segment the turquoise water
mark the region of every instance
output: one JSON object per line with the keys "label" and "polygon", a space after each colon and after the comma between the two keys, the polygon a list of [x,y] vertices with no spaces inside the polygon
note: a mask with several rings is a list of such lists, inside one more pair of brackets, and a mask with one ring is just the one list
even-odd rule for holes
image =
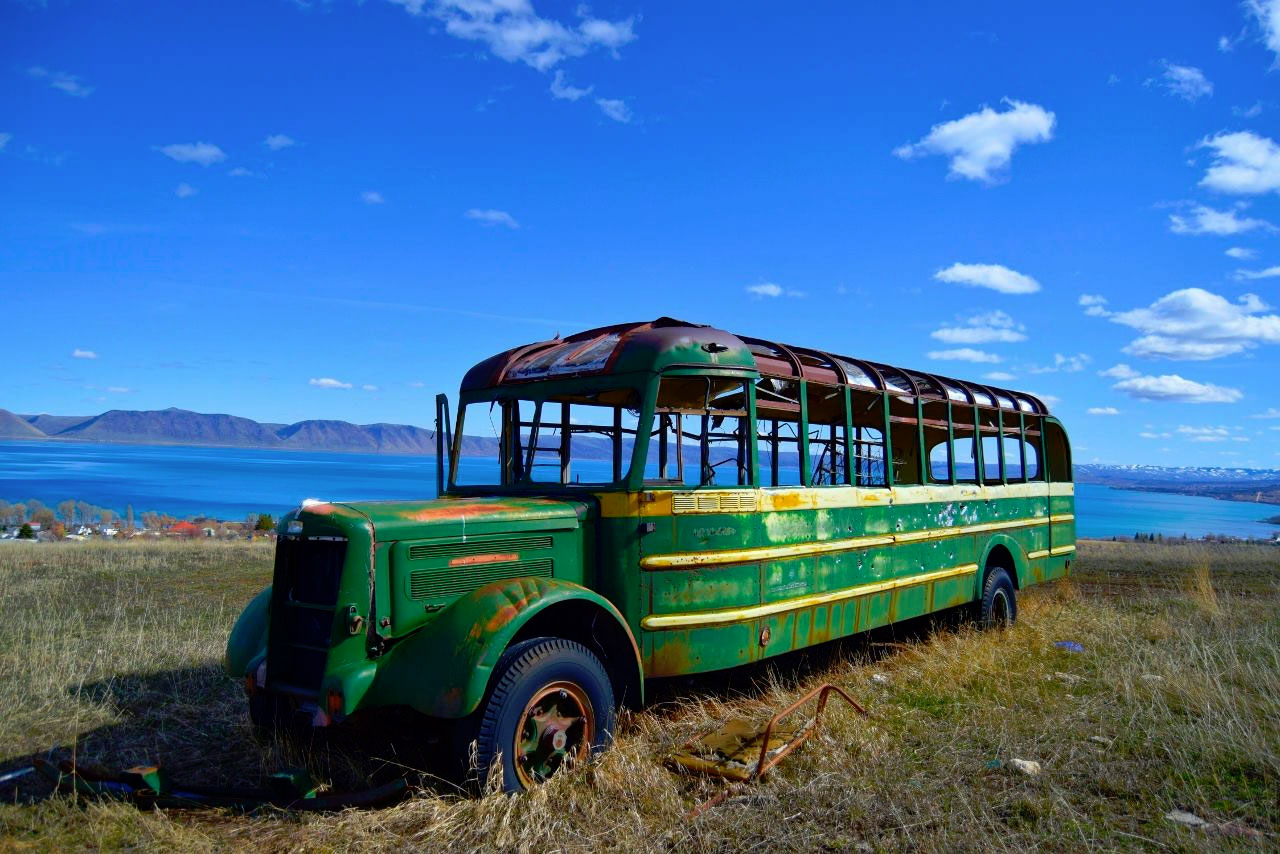
{"label": "turquoise water", "polygon": [[[12,502],[36,498],[51,506],[69,497],[122,512],[129,503],[137,514],[150,509],[180,517],[203,515],[236,520],[257,512],[281,513],[309,496],[331,500],[423,498],[435,495],[435,460],[429,457],[318,452],[47,442],[0,441],[0,498]],[[1197,538],[1205,534],[1268,537],[1278,528],[1258,521],[1280,512],[1280,507],[1177,495],[1120,490],[1080,483],[1076,490],[1078,535],[1086,537],[1132,536],[1136,531]],[[607,476],[605,463],[587,461],[574,465],[584,481]],[[481,477],[494,467],[491,462],[465,457],[462,465]]]}

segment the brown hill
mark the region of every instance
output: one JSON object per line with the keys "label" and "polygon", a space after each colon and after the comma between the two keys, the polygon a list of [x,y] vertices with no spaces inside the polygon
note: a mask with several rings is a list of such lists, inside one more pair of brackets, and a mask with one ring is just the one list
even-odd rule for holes
{"label": "brown hill", "polygon": [[45,433],[21,417],[5,409],[0,409],[0,438],[9,439],[34,439],[47,438]]}

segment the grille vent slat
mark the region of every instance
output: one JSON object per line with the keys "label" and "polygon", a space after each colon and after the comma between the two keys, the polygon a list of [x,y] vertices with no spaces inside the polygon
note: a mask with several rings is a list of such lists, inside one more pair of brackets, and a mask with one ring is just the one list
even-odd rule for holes
{"label": "grille vent slat", "polygon": [[[483,564],[466,567],[454,567],[436,570],[418,569],[410,573],[410,595],[413,600],[442,598],[461,595],[496,581],[524,577],[553,577],[553,561],[549,558],[509,563]],[[493,544],[486,544],[491,548]]]}
{"label": "grille vent slat", "polygon": [[672,496],[672,509],[675,514],[692,513],[731,513],[754,512],[758,509],[757,496],[750,490],[721,493],[677,493]]}
{"label": "grille vent slat", "polygon": [[548,549],[552,547],[553,541],[551,536],[531,536],[462,542],[412,545],[408,551],[410,560],[419,560],[448,558],[498,552],[520,552],[537,549]]}

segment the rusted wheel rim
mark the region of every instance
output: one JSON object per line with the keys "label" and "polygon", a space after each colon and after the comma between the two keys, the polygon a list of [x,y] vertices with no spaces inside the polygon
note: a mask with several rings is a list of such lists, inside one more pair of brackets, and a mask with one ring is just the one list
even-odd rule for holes
{"label": "rusted wheel rim", "polygon": [[547,685],[535,693],[525,708],[515,732],[514,767],[521,784],[526,788],[546,780],[562,767],[588,758],[596,727],[591,705],[586,693],[580,686],[570,682],[558,681]]}
{"label": "rusted wheel rim", "polygon": [[1003,590],[997,590],[993,597],[991,611],[991,622],[995,625],[1008,625],[1010,613],[1008,598]]}

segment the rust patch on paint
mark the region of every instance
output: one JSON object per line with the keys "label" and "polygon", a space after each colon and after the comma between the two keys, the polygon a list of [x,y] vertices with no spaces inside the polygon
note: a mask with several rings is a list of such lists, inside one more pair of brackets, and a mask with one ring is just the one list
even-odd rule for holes
{"label": "rust patch on paint", "polygon": [[781,493],[771,497],[772,510],[777,511],[781,511],[801,509],[807,509],[809,505],[805,495],[798,493]]}
{"label": "rust patch on paint", "polygon": [[459,566],[466,566],[482,564],[508,562],[517,562],[520,556],[516,553],[502,553],[500,554],[490,554],[465,556],[451,559],[448,564],[450,567]]}

